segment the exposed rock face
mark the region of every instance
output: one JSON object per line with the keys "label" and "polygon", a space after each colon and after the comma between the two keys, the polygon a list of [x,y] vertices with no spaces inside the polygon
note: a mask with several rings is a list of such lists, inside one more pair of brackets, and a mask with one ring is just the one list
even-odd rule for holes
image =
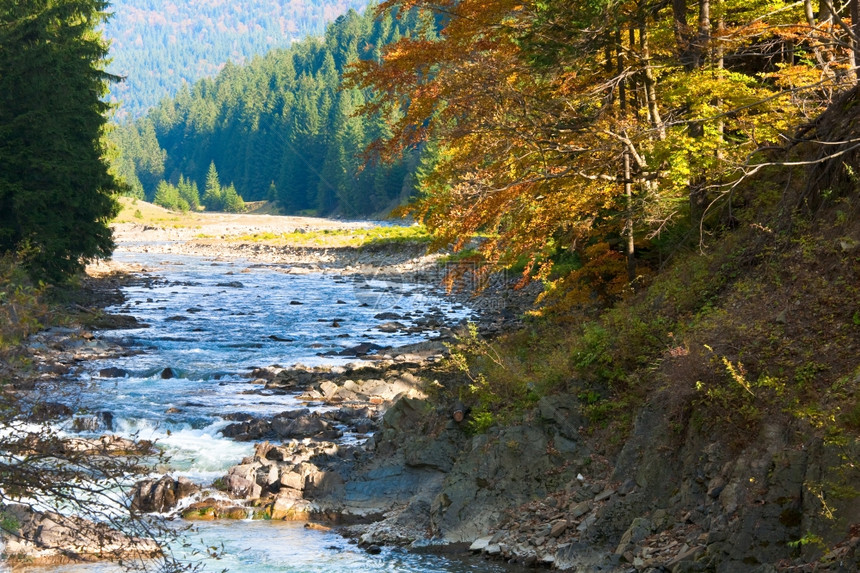
{"label": "exposed rock face", "polygon": [[[764,573],[800,553],[803,560],[816,557],[814,545],[791,546],[811,531],[836,548],[821,571],[860,571],[860,524],[849,530],[860,511],[860,499],[838,499],[819,488],[844,481],[846,468],[835,449],[773,423],[762,425],[761,435],[749,437],[745,448],[732,450],[718,433],[690,423],[680,432],[666,412],[670,400],[657,397],[638,413],[632,433],[611,458],[597,455],[576,395],[544,396],[519,422],[474,436],[451,417],[451,404],[427,401],[420,371],[403,359],[357,369],[341,368],[302,377],[305,398],[342,406],[318,416],[300,411],[286,412],[270,420],[243,419],[242,432],[249,433],[258,423],[268,437],[298,436],[282,445],[264,443],[223,479],[229,494],[259,507],[262,514],[275,519],[379,519],[369,525],[347,527],[363,548],[388,543],[407,544],[429,537],[442,541],[472,543],[474,552],[526,565],[578,571]],[[355,431],[362,424],[376,431],[362,448],[317,440],[331,426]],[[816,490],[841,521],[822,519],[822,501]],[[843,449],[841,455],[858,456]]]}
{"label": "exposed rock face", "polygon": [[186,478],[182,477],[175,479],[166,475],[159,479],[152,478],[138,482],[131,491],[132,507],[135,511],[164,513],[174,508],[179,500],[190,496],[199,491],[199,487]]}
{"label": "exposed rock face", "polygon": [[7,523],[14,523],[14,528],[6,538],[5,553],[10,564],[51,565],[108,559],[116,560],[129,556],[136,558],[160,555],[161,551],[155,541],[127,536],[102,524],[98,524],[76,517],[69,517],[51,512],[38,512],[25,505],[11,503],[1,509]]}

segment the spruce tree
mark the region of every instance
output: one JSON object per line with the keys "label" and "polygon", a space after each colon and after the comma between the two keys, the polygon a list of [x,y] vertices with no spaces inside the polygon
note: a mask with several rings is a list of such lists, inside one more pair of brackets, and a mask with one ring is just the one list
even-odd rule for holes
{"label": "spruce tree", "polygon": [[81,269],[86,261],[110,256],[114,245],[108,224],[119,208],[113,196],[123,189],[109,170],[102,138],[108,104],[102,102],[108,83],[117,79],[103,71],[108,46],[101,39],[99,29],[106,17],[107,3],[99,0],[22,0],[0,3],[0,253],[11,253],[18,257],[34,277],[58,281]]}
{"label": "spruce tree", "polygon": [[221,187],[217,170],[213,161],[210,165],[207,175],[204,193],[202,201],[207,210],[218,211],[223,209],[224,205],[223,191]]}

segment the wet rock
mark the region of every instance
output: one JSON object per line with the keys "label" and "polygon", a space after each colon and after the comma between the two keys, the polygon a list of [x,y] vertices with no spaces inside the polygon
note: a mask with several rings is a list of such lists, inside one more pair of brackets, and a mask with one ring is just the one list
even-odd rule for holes
{"label": "wet rock", "polygon": [[63,453],[71,454],[123,455],[136,455],[147,454],[153,451],[152,443],[146,440],[135,441],[112,435],[106,435],[96,439],[73,438],[61,441],[59,445]]}
{"label": "wet rock", "polygon": [[245,519],[248,515],[247,508],[236,505],[229,501],[225,500],[219,500],[212,498],[208,498],[192,504],[182,511],[181,515],[184,519],[192,521],[206,521],[218,519]]}
{"label": "wet rock", "polygon": [[237,281],[231,281],[227,282],[223,282],[217,283],[216,284],[215,286],[219,287],[236,288],[243,288],[244,286],[245,285],[241,282]]}
{"label": "wet rock", "polygon": [[170,367],[168,367],[163,369],[160,375],[161,379],[171,379],[177,377],[176,373],[174,369]]}
{"label": "wet rock", "polygon": [[406,328],[406,326],[399,322],[394,321],[390,322],[386,322],[376,327],[378,330],[384,333],[393,333],[402,330]]}
{"label": "wet rock", "polygon": [[358,357],[365,356],[369,354],[375,354],[384,347],[371,343],[363,343],[352,347],[348,348],[334,354],[338,356],[351,356]]}
{"label": "wet rock", "polygon": [[266,388],[302,388],[310,385],[317,381],[319,373],[298,369],[292,369],[279,371],[266,384]]}
{"label": "wet rock", "polygon": [[279,520],[296,521],[307,520],[311,514],[311,502],[301,499],[295,499],[288,496],[280,495],[275,498],[270,510],[270,518],[274,520]]}
{"label": "wet rock", "polygon": [[121,368],[115,367],[102,368],[98,373],[98,376],[102,378],[123,378],[128,377],[130,373],[126,370]]}
{"label": "wet rock", "polygon": [[384,320],[399,320],[403,317],[397,313],[391,312],[382,312],[374,316],[375,319]]}
{"label": "wet rock", "polygon": [[72,410],[67,406],[63,404],[54,402],[42,402],[34,404],[27,418],[31,421],[38,423],[65,418],[72,415]]}
{"label": "wet rock", "polygon": [[230,424],[221,430],[222,436],[239,441],[248,441],[261,439],[269,435],[272,430],[271,425],[267,420],[252,418],[251,420]]}
{"label": "wet rock", "polygon": [[273,334],[268,337],[269,339],[280,342],[294,342],[294,339],[287,338],[276,335]]}
{"label": "wet rock", "polygon": [[105,430],[110,431],[114,430],[113,425],[114,417],[112,413],[107,411],[103,411],[95,414],[75,417],[72,422],[72,430],[79,432],[92,432]]}
{"label": "wet rock", "polygon": [[172,316],[168,317],[164,320],[168,322],[182,322],[187,321],[190,319],[188,317],[181,315],[175,315],[177,316]]}
{"label": "wet rock", "polygon": [[174,508],[179,500],[190,496],[199,491],[199,487],[186,478],[182,477],[175,479],[166,475],[159,479],[152,478],[140,481],[131,490],[132,507],[134,510],[148,513],[155,512],[162,513]]}
{"label": "wet rock", "polygon": [[39,512],[24,504],[10,504],[2,507],[7,532],[4,551],[10,565],[55,565],[76,562],[95,561],[107,558],[119,559],[128,556],[138,559],[142,557],[154,557],[162,553],[156,541],[126,535],[105,525],[73,516],[65,516],[52,512]]}

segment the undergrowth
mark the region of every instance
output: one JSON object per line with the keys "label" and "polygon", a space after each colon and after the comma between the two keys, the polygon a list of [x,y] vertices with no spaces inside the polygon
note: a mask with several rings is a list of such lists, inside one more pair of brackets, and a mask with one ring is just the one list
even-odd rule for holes
{"label": "undergrowth", "polygon": [[[634,292],[625,293],[610,304],[592,297],[593,304],[568,305],[564,295],[534,313],[523,328],[490,341],[482,340],[473,328],[455,349],[451,364],[470,381],[462,387],[460,398],[472,407],[474,432],[517,420],[547,394],[566,393],[576,397],[593,433],[600,433],[606,444],[620,444],[631,429],[637,409],[662,391],[676,399],[680,432],[687,423],[721,433],[739,446],[754,437],[761,420],[800,420],[832,443],[860,436],[860,358],[860,200],[852,190],[842,194],[831,193],[814,208],[796,204],[790,210],[782,193],[761,192],[753,183],[747,196],[735,197],[734,225],[708,237],[709,248],[675,248],[672,262]],[[763,187],[777,188],[770,173]]]}
{"label": "undergrowth", "polygon": [[32,281],[21,267],[11,256],[0,257],[0,353],[3,353],[18,344],[29,335],[39,330],[48,319],[50,315],[48,306],[45,301],[46,286]]}

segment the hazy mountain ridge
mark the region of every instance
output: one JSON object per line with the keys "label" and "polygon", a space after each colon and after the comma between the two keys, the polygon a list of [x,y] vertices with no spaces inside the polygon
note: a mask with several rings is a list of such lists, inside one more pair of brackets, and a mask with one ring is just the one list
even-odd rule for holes
{"label": "hazy mountain ridge", "polygon": [[274,48],[286,46],[309,35],[322,35],[326,24],[350,9],[363,10],[367,0],[250,0],[238,3],[221,0],[193,0],[186,2],[175,0],[116,0],[111,7],[113,16],[105,26],[105,37],[110,40],[112,61],[108,71],[126,77],[124,81],[112,87],[110,101],[122,103],[117,113],[119,118],[138,117],[164,98],[174,96],[182,85],[218,73],[226,61],[241,62],[257,54],[263,54]]}

